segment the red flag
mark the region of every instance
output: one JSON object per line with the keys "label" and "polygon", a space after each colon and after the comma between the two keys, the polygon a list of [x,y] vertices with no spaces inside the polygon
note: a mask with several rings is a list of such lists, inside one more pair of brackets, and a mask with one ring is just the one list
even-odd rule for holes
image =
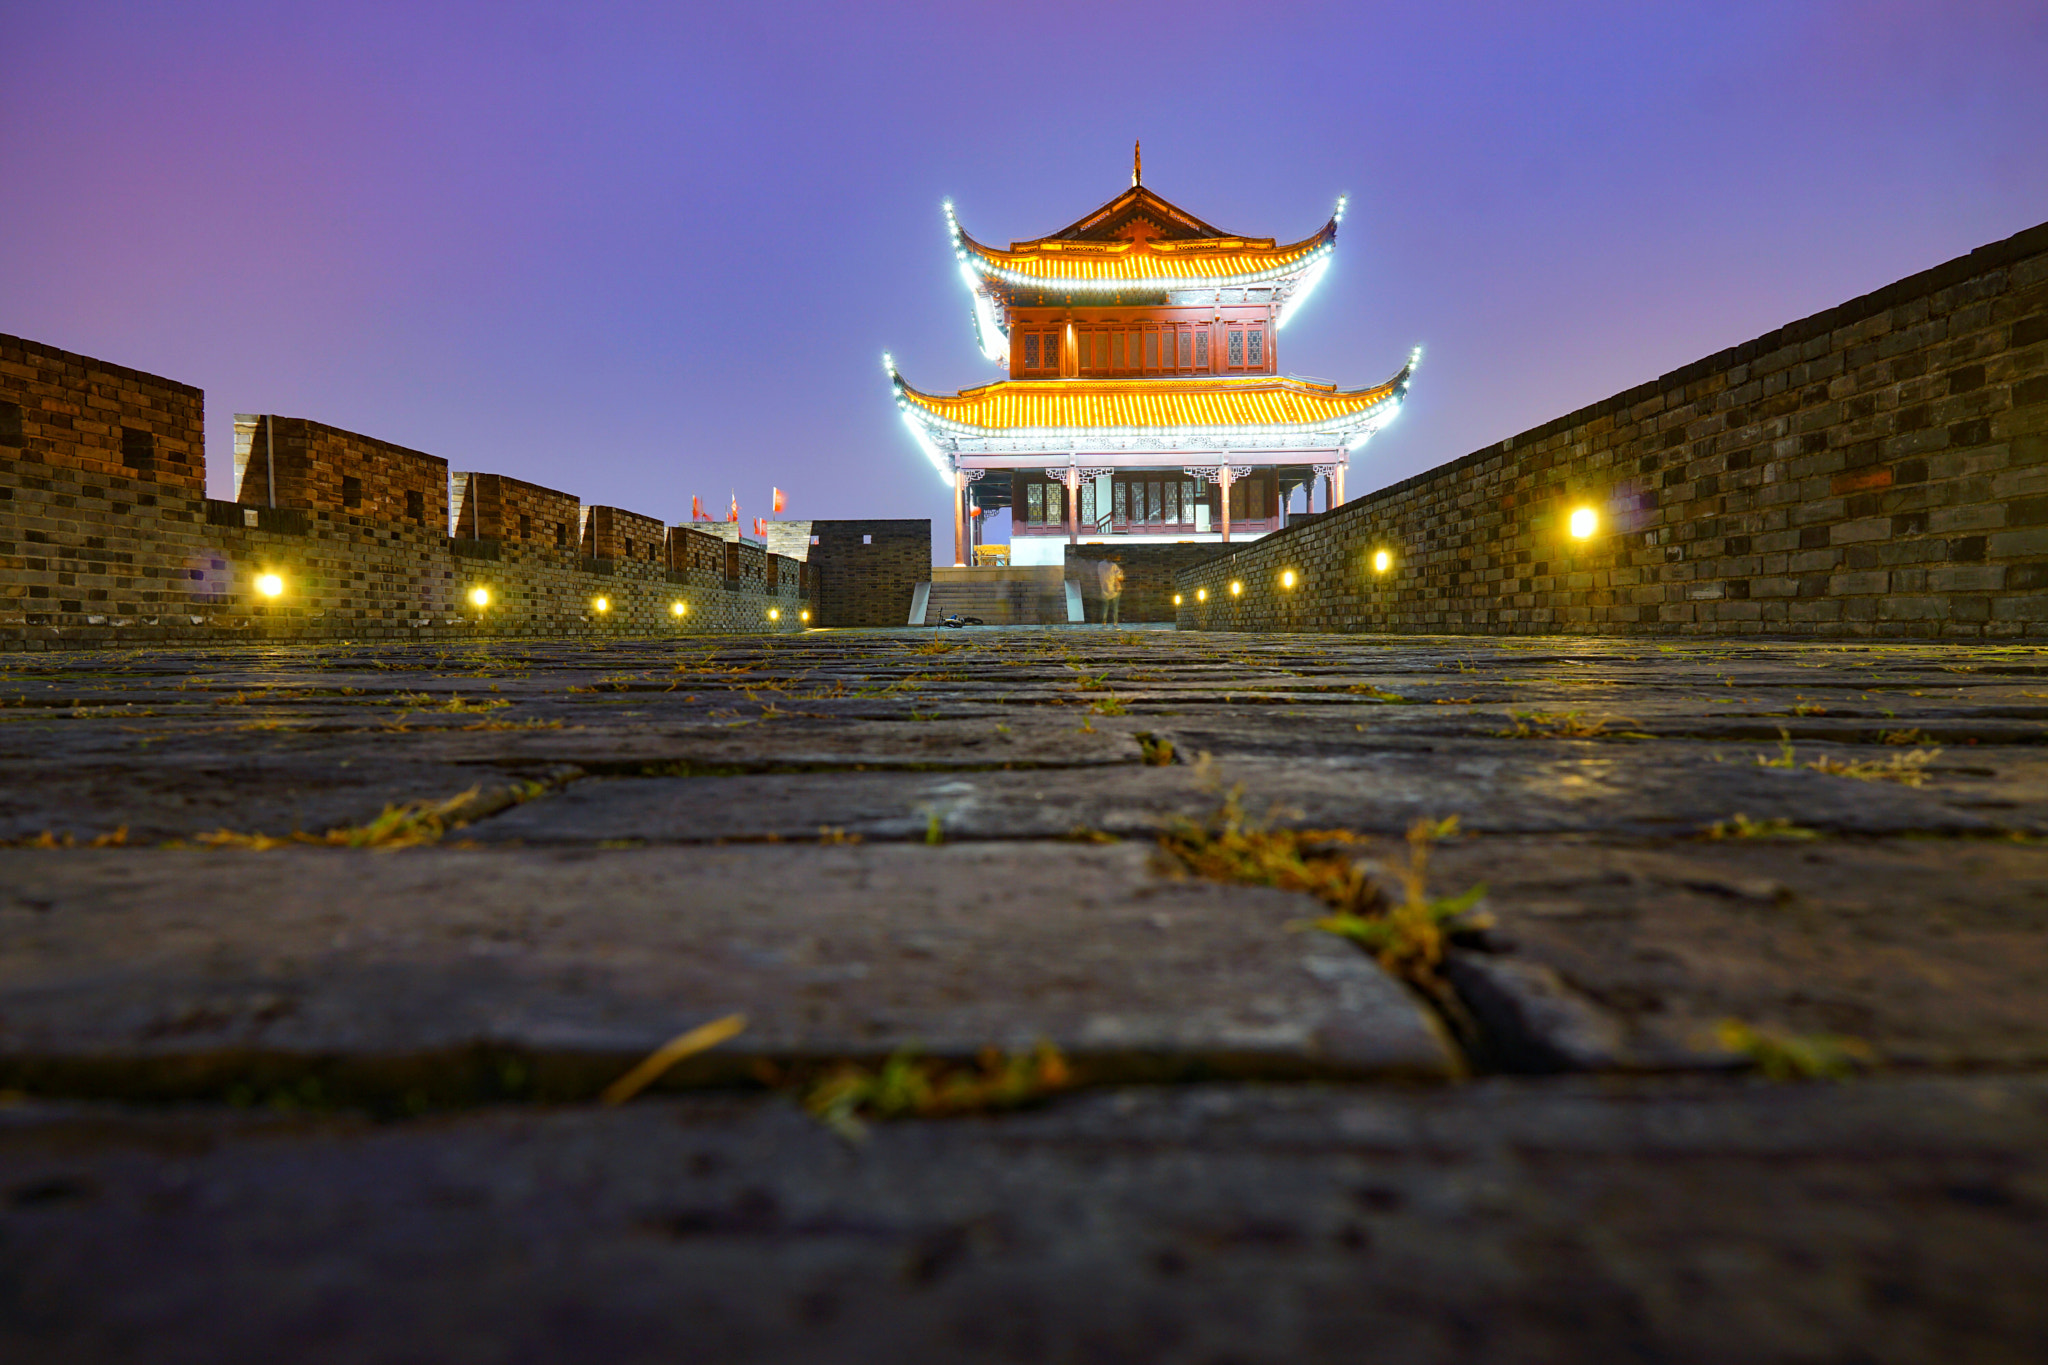
{"label": "red flag", "polygon": [[734,493],[731,497],[729,514],[727,520],[730,522],[737,524],[741,518],[739,516],[740,508]]}
{"label": "red flag", "polygon": [[782,490],[775,487],[772,491],[772,513],[781,514],[785,508],[785,496]]}
{"label": "red flag", "polygon": [[692,520],[704,520],[705,516],[703,510],[700,497],[693,495],[692,500]]}
{"label": "red flag", "polygon": [[766,536],[766,523],[765,519],[756,517],[754,524],[756,537],[765,540]]}

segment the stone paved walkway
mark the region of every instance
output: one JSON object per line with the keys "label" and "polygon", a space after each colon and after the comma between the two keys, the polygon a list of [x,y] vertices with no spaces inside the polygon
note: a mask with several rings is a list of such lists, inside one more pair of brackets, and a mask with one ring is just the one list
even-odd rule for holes
{"label": "stone paved walkway", "polygon": [[[0,669],[0,1347],[0,1359],[81,1360],[1898,1361],[2048,1359],[2048,651],[1924,646],[1190,635],[1094,628],[718,639],[11,655]],[[1209,822],[1230,801],[1248,831],[1319,829],[1293,851],[1396,893],[1413,824],[1460,818],[1430,852],[1429,897],[1484,888],[1435,971],[1389,971],[1353,941],[1310,927],[1329,907],[1299,891],[1195,875],[1158,842],[1173,821]],[[908,1056],[971,1073],[985,1048],[1022,1059],[1050,1044],[1074,1084],[1029,1107],[826,1127],[799,1102],[837,1068]],[[734,1012],[747,1027],[618,1108],[597,1093],[673,1035]]]}

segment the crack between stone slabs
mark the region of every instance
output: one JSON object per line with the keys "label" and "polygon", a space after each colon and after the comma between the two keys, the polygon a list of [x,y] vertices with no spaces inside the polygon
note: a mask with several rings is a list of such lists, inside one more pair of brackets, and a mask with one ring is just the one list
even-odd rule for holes
{"label": "crack between stone slabs", "polygon": [[[583,775],[610,779],[705,778],[774,775],[878,773],[968,773],[1014,771],[1082,771],[1143,766],[1139,756],[1091,762],[1068,762],[1024,759],[1001,762],[951,762],[927,760],[899,763],[881,759],[856,762],[773,762],[699,763],[688,760],[579,760],[576,765]],[[501,766],[516,766],[521,760],[494,760]]]}
{"label": "crack between stone slabs", "polygon": [[[645,1057],[644,1051],[540,1051],[518,1045],[481,1041],[438,1048],[364,1056],[240,1047],[161,1055],[47,1054],[0,1055],[0,1092],[24,1098],[162,1105],[205,1103],[362,1112],[387,1119],[507,1103],[586,1104]],[[1075,1079],[1055,1095],[1122,1085],[1182,1085],[1214,1082],[1444,1084],[1446,1076],[1425,1072],[1387,1071],[1364,1073],[1299,1052],[1244,1049],[1175,1050],[1106,1048],[1064,1052]],[[792,1091],[841,1064],[877,1067],[898,1052],[894,1048],[755,1052],[724,1048],[682,1060],[649,1089],[669,1093],[714,1090]],[[980,1050],[918,1049],[917,1056],[951,1063],[972,1064]]]}

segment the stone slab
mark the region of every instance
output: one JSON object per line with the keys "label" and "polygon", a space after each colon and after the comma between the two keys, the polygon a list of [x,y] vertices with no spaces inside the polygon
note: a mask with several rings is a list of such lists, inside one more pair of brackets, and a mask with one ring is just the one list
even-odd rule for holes
{"label": "stone slab", "polygon": [[1791,1035],[1854,1038],[1880,1066],[1917,1068],[2039,1067],[2048,1063],[2048,846],[1997,841],[1867,841],[1742,839],[1649,847],[1613,847],[1584,842],[1479,839],[1446,844],[1436,851],[1433,871],[1447,889],[1483,883],[1498,927],[1487,937],[1501,952],[1467,957],[1466,995],[1495,997],[1520,1015],[1508,1031],[1526,1033],[1541,1055],[1523,1062],[1590,1069],[1727,1064],[1714,1027],[1727,1018]]}
{"label": "stone slab", "polygon": [[2027,824],[2029,808],[2015,805],[1986,811],[1945,799],[1945,792],[1715,760],[1686,746],[1523,741],[1509,745],[1446,741],[1424,748],[1385,747],[1318,759],[1231,758],[1213,768],[1127,766],[1086,771],[845,772],[579,782],[555,798],[510,812],[474,831],[483,842],[699,842],[743,838],[814,839],[825,826],[876,839],[922,838],[935,815],[950,838],[1057,838],[1082,829],[1143,836],[1175,816],[1201,818],[1217,808],[1225,788],[1242,783],[1246,810],[1291,824],[1397,833],[1417,820],[1459,815],[1468,827],[1495,833],[1596,832],[1625,837],[1691,836],[1738,813],[1842,834],[1985,833]]}
{"label": "stone slab", "polygon": [[620,1110],[510,1108],[408,1123],[23,1105],[0,1115],[0,1355],[17,1360],[202,1362],[483,1361],[1317,1362],[1574,1361],[2022,1361],[2048,1353],[2048,1081],[1981,1076],[1803,1087],[1716,1082],[1486,1082],[1464,1087],[1152,1087],[1091,1093],[1004,1118],[885,1124],[851,1147],[778,1098],[648,1098]]}
{"label": "stone slab", "polygon": [[541,1094],[589,1095],[677,1032],[734,1011],[750,1020],[739,1040],[675,1069],[675,1082],[747,1079],[757,1063],[881,1056],[907,1046],[954,1058],[1052,1041],[1094,1078],[1204,1074],[1446,1076],[1457,1065],[1429,1015],[1366,956],[1331,936],[1289,931],[1315,904],[1291,894],[1163,877],[1143,846],[998,845],[542,851],[406,850],[0,852],[0,1082],[45,1091],[216,1095],[319,1079],[329,1093],[390,1105],[410,1094],[494,1092],[493,1058],[515,1059]]}

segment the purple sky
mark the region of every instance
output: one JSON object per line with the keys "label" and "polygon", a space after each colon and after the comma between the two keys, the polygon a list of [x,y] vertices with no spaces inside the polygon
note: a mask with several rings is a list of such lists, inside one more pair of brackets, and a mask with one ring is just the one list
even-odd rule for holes
{"label": "purple sky", "polygon": [[886,347],[916,386],[942,390],[986,381],[938,206],[951,195],[969,232],[996,243],[1052,231],[1121,192],[1140,136],[1148,186],[1226,230],[1293,239],[1318,229],[1339,192],[1353,195],[1334,269],[1283,339],[1283,368],[1356,386],[1385,379],[1418,341],[1427,351],[1406,411],[1354,464],[1354,496],[2048,218],[2048,4],[2024,3],[1292,4],[819,6],[67,3],[0,12],[0,329],[204,387],[212,493],[225,498],[235,409],[304,416],[671,520],[737,489],[746,515],[766,514],[770,484],[790,490],[789,516],[935,516],[946,553],[947,494],[896,418],[878,361]]}

